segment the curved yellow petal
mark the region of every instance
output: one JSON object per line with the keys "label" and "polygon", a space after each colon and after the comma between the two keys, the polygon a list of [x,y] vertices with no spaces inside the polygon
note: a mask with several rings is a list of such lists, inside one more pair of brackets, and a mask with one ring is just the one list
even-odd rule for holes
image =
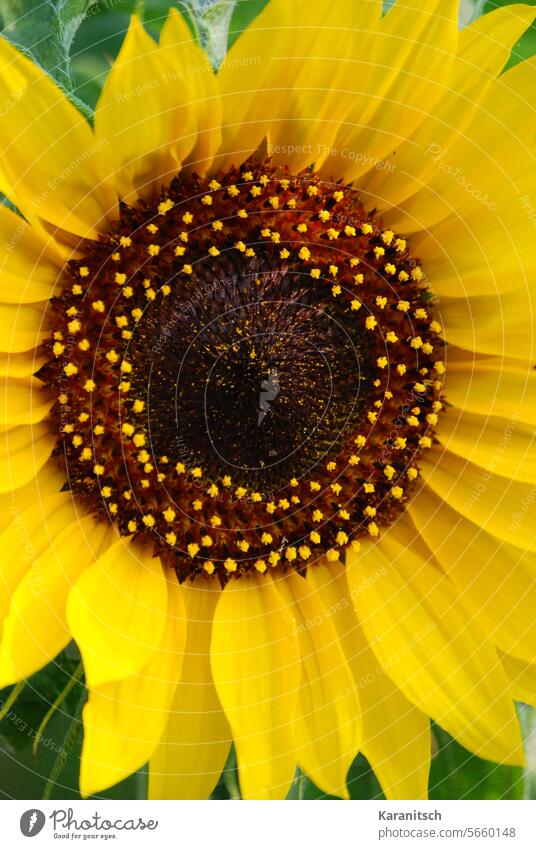
{"label": "curved yellow petal", "polygon": [[160,560],[151,556],[150,551],[133,545],[130,539],[121,538],[108,548],[95,565],[85,571],[71,589],[67,604],[67,619],[70,630],[81,651],[88,686],[93,689],[110,682],[126,678],[139,672],[157,650],[165,627],[168,589]]}
{"label": "curved yellow petal", "polygon": [[479,467],[450,452],[434,448],[421,461],[422,477],[431,489],[458,513],[462,514],[494,536],[511,544],[529,551],[536,551],[536,541],[534,537],[534,527],[536,519],[536,502],[533,485],[511,480]]}
{"label": "curved yellow petal", "polygon": [[8,526],[14,516],[39,502],[43,497],[61,492],[66,480],[66,476],[58,466],[57,461],[51,458],[36,475],[33,469],[31,479],[20,487],[0,495],[0,533]]}
{"label": "curved yellow petal", "polygon": [[[335,626],[349,666],[353,675],[354,686],[361,704],[362,742],[361,750],[367,758],[388,799],[427,799],[431,754],[430,718],[413,705],[395,685],[374,655],[353,610],[352,599],[342,563],[317,563],[308,571],[307,580],[314,588],[323,605],[324,616],[328,616]],[[378,580],[372,571],[367,580]],[[360,591],[360,586],[353,588],[353,594]]]}
{"label": "curved yellow petal", "polygon": [[[522,223],[523,199],[530,184],[534,185],[533,139],[535,128],[535,118],[532,106],[534,77],[536,62],[534,57],[517,65],[495,79],[484,89],[476,110],[469,107],[470,123],[466,122],[467,107],[462,104],[450,118],[450,125],[462,124],[444,144],[434,139],[415,146],[415,153],[429,160],[430,169],[418,190],[390,213],[390,225],[409,234],[417,230],[429,232],[429,239],[423,238],[423,244],[432,244],[437,226],[449,216],[457,227],[458,238],[463,239],[463,228],[467,228],[486,244],[490,243],[485,228],[494,220],[494,230],[498,235],[501,220],[507,225],[499,244],[507,245],[509,219],[519,220],[525,234],[530,232]],[[521,243],[522,253],[529,253]],[[411,162],[405,170],[411,171]],[[481,214],[483,226],[479,224]]]}
{"label": "curved yellow petal", "polygon": [[[324,793],[349,798],[346,786],[346,776],[360,746],[362,734],[359,698],[336,631],[312,585],[299,575],[291,573],[278,583],[278,588],[284,597],[295,619],[302,661],[302,681],[296,719],[297,760],[302,769]],[[316,564],[309,570],[315,571]]]}
{"label": "curved yellow petal", "polygon": [[[510,764],[523,764],[521,738],[513,703],[509,698],[507,682],[494,647],[461,599],[453,584],[422,556],[419,540],[408,531],[402,534],[403,521],[383,534],[379,543],[365,546],[362,554],[349,553],[347,574],[354,605],[365,633],[377,658],[394,682],[415,705],[432,717],[467,748],[479,756]],[[371,572],[384,568],[377,580],[365,582]]]}
{"label": "curved yellow petal", "polygon": [[513,407],[509,418],[489,417],[463,411],[450,407],[442,412],[436,428],[436,435],[439,442],[451,452],[487,470],[511,479],[530,483],[536,481],[536,453],[535,449],[536,433],[534,428],[519,421],[517,410]]}
{"label": "curved yellow petal", "polygon": [[0,378],[6,377],[21,378],[28,378],[37,372],[46,361],[46,357],[33,350],[15,354],[7,352],[0,352]]}
{"label": "curved yellow petal", "polygon": [[49,459],[55,444],[56,438],[45,421],[33,426],[19,426],[0,435],[0,493],[6,493],[24,486],[34,478]]}
{"label": "curved yellow petal", "polygon": [[[511,49],[536,16],[534,7],[514,4],[483,15],[459,33],[457,52],[454,60],[448,85],[443,88],[441,99],[416,128],[408,141],[393,145],[387,156],[370,158],[368,173],[359,180],[360,188],[365,189],[371,204],[382,210],[389,208],[393,226],[407,234],[429,226],[431,220],[436,222],[441,215],[437,213],[430,219],[429,207],[443,209],[442,218],[448,216],[458,205],[453,199],[453,193],[457,188],[460,202],[471,200],[470,190],[477,193],[479,186],[472,185],[472,173],[466,173],[467,190],[459,178],[464,166],[459,156],[452,157],[451,148],[459,140],[463,140],[469,124],[477,118],[483,100],[494,80],[502,71],[510,56]],[[447,180],[450,175],[453,179],[450,188],[450,204],[444,201],[439,183]],[[495,142],[490,138],[483,153]],[[494,169],[494,163],[490,160],[490,168]]]}
{"label": "curved yellow petal", "polygon": [[214,609],[222,593],[217,582],[200,578],[191,583],[185,583],[182,587],[187,619],[187,638],[181,675],[170,710],[164,734],[150,761],[149,778],[149,799],[207,799],[218,781],[227,759],[231,743],[231,732],[215,690],[210,667],[210,647]]}
{"label": "curved yellow petal", "polygon": [[445,377],[445,393],[451,405],[474,414],[496,416],[508,419],[514,415],[527,424],[536,425],[536,372],[529,363],[518,360],[496,357],[476,357],[465,351],[457,351],[454,356],[454,350],[450,348],[448,354],[448,365]]}
{"label": "curved yellow petal", "polygon": [[168,580],[168,608],[161,643],[148,661],[137,674],[90,689],[88,701],[83,710],[84,737],[80,774],[80,789],[82,796],[87,797],[115,784],[143,766],[150,758],[163,733],[182,665],[187,626],[182,588],[173,574]]}
{"label": "curved yellow petal", "polygon": [[[526,205],[518,201],[523,192],[519,190],[516,197],[504,196],[504,191],[493,183],[493,197],[466,180],[467,190],[482,198],[464,211],[458,209],[442,222],[411,237],[409,243],[414,254],[422,261],[435,294],[443,300],[481,298],[484,305],[486,296],[496,311],[502,311],[501,294],[507,299],[511,293],[516,295],[529,287],[536,268],[536,254],[533,247],[534,227]],[[478,299],[472,307],[477,315],[480,308]],[[427,206],[424,198],[423,209]],[[418,226],[424,226],[420,220]]]}
{"label": "curved yellow petal", "polygon": [[293,729],[300,682],[300,664],[298,642],[292,617],[283,599],[270,577],[253,576],[246,581],[229,580],[215,611],[211,647],[211,666],[217,693],[231,727],[237,754],[241,792],[244,799],[280,799],[285,797],[293,778],[296,764],[296,755]]}
{"label": "curved yellow petal", "polygon": [[220,163],[222,167],[242,162],[266,140],[269,154],[277,164],[287,164],[294,172],[325,159],[340,125],[362,87],[362,76],[368,78],[370,66],[368,56],[373,44],[371,39],[380,21],[381,2],[347,3],[342,0],[334,0],[328,4],[316,3],[308,4],[306,20],[299,5],[281,0],[272,0],[233,44],[218,74],[223,108],[223,136]]}
{"label": "curved yellow petal", "polygon": [[37,378],[18,378],[3,379],[1,387],[3,397],[0,402],[0,424],[11,427],[19,425],[32,425],[42,422],[48,415],[54,400],[50,393]]}
{"label": "curved yellow petal", "polygon": [[425,485],[409,502],[408,509],[418,531],[433,552],[435,557],[481,624],[489,639],[503,651],[518,656],[528,662],[536,662],[536,626],[534,620],[534,611],[536,607],[536,555],[516,548],[495,538],[452,509]]}
{"label": "curved yellow petal", "polygon": [[115,196],[102,181],[97,166],[99,147],[87,122],[45,72],[23,55],[3,37],[0,41],[0,102],[10,106],[2,110],[0,118],[0,188],[23,213],[27,219],[44,219],[82,237],[94,237],[105,229],[108,216],[115,217]]}
{"label": "curved yellow petal", "polygon": [[517,700],[536,707],[536,663],[527,663],[520,660],[518,658],[503,654],[501,658],[506,675],[510,684],[513,697]]}
{"label": "curved yellow petal", "polygon": [[205,52],[194,43],[189,30],[182,15],[172,7],[160,35],[160,44],[162,57],[169,66],[170,83],[179,81],[186,87],[184,96],[191,100],[197,125],[196,136],[193,140],[193,146],[185,161],[197,173],[203,175],[210,166],[221,142],[222,110],[218,82]]}
{"label": "curved yellow petal", "polygon": [[50,333],[47,326],[46,317],[47,304],[40,302],[39,304],[23,305],[6,304],[0,303],[0,351],[15,353],[27,352],[36,348]]}
{"label": "curved yellow petal", "polygon": [[55,289],[62,264],[61,258],[52,241],[47,242],[22,218],[4,206],[0,206],[0,243],[3,247],[0,263],[0,301],[6,303],[22,304],[39,302],[47,300],[51,297]]}
{"label": "curved yellow petal", "polygon": [[12,520],[0,536],[0,548],[2,560],[2,567],[0,571],[0,624],[9,610],[12,596],[18,584],[34,562],[38,562],[41,555],[48,550],[55,537],[76,520],[76,513],[71,496],[66,493],[56,493],[37,500],[32,506],[22,509],[14,498],[10,510]]}
{"label": "curved yellow petal", "polygon": [[5,620],[0,655],[0,682],[9,683],[28,677],[55,657],[69,642],[71,638],[65,616],[65,606],[70,589],[84,569],[90,566],[110,544],[113,537],[111,526],[104,522],[88,517],[77,519],[71,506],[71,524],[54,538],[38,559],[34,559],[13,593],[8,615]]}
{"label": "curved yellow petal", "polygon": [[536,360],[535,305],[534,294],[529,287],[517,289],[507,293],[474,297],[442,298],[439,307],[439,314],[443,329],[443,334],[448,343],[474,352],[523,360],[527,362]]}
{"label": "curved yellow petal", "polygon": [[196,144],[196,107],[194,86],[179,78],[172,65],[145,30],[137,17],[133,15],[130,26],[118,56],[108,76],[97,105],[95,116],[95,132],[101,146],[102,167],[122,198],[132,203],[138,195],[148,196],[159,192],[163,183],[169,183]]}
{"label": "curved yellow petal", "polygon": [[389,164],[390,156],[396,163],[396,152],[405,140],[412,137],[420,125],[427,121],[451,84],[452,70],[458,42],[457,18],[458,0],[434,0],[420,6],[396,3],[382,19],[380,26],[365,54],[369,72],[362,74],[361,96],[356,99],[334,141],[333,154],[327,157],[321,172],[326,176],[335,174],[347,181],[357,181],[365,206],[378,207],[377,198],[368,192],[367,182],[361,179],[366,172]]}

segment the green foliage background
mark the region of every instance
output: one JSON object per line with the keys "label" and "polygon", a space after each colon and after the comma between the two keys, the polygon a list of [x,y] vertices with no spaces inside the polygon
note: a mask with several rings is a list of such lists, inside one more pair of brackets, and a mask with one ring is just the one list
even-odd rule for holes
{"label": "green foliage background", "polygon": [[[78,771],[82,735],[81,710],[87,697],[78,650],[72,644],[48,667],[17,687],[0,691],[0,798],[31,799],[41,798],[78,799]],[[152,35],[157,35],[169,11],[171,0],[0,0],[0,30],[51,74],[89,119],[92,114],[107,74],[119,50],[133,12],[139,15]],[[471,755],[437,726],[433,727],[434,752],[430,781],[431,799],[513,799],[536,798],[536,724],[534,710],[518,706],[530,761],[526,770],[493,764]],[[174,4],[183,13],[193,33],[207,51],[215,67],[219,64],[226,50],[269,1],[265,0],[185,0]],[[381,789],[365,758],[358,755],[350,771],[349,787],[352,799],[382,799]],[[146,798],[147,777],[145,768],[98,797],[125,799]],[[240,799],[235,757],[232,753],[212,798],[219,799]],[[510,0],[462,0],[460,10],[461,27],[496,7],[510,4]],[[515,46],[508,67],[536,54],[536,26],[532,26]],[[306,777],[298,772],[288,799],[328,799]]]}

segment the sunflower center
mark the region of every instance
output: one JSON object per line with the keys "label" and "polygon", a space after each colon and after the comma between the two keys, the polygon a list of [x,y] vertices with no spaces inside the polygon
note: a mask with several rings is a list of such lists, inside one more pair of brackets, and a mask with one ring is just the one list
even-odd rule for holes
{"label": "sunflower center", "polygon": [[298,271],[266,269],[254,261],[236,261],[231,269],[224,259],[212,272],[211,280],[183,310],[185,294],[179,286],[167,302],[161,301],[140,319],[132,345],[133,361],[143,360],[151,350],[148,373],[136,372],[135,393],[147,398],[151,414],[149,422],[151,445],[156,454],[169,454],[173,446],[181,448],[190,465],[202,467],[212,480],[231,475],[241,486],[267,490],[284,487],[292,475],[305,475],[362,416],[369,393],[365,379],[367,338],[357,323],[349,323],[336,300],[326,309],[324,283],[304,280]]}
{"label": "sunflower center", "polygon": [[87,242],[84,258],[65,267],[63,295],[53,301],[51,338],[44,344],[50,358],[39,376],[59,393],[53,410],[58,434],[56,457],[65,469],[67,484],[94,514],[112,519],[120,533],[152,538],[157,553],[183,578],[201,573],[221,578],[274,568],[305,568],[321,557],[336,558],[365,535],[376,536],[403,508],[418,472],[418,456],[430,445],[441,404],[441,345],[423,272],[404,241],[364,211],[351,189],[317,179],[283,174],[266,165],[225,173],[210,181],[196,176],[176,178],[156,204],[123,205],[117,227],[98,243]]}

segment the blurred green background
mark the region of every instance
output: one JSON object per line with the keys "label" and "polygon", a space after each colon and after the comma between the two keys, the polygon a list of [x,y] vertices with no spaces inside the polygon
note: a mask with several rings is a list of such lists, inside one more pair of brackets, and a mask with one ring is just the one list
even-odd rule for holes
{"label": "blurred green background", "polygon": [[[214,3],[210,0],[187,0],[173,4],[164,0],[0,0],[0,30],[51,74],[86,115],[90,118],[107,74],[119,50],[133,12],[140,16],[151,34],[157,36],[172,4],[182,12],[196,38],[205,47],[215,67],[220,63],[228,47],[266,4],[267,0],[234,0]],[[81,713],[86,694],[77,648],[72,644],[55,662],[18,687],[0,691],[0,798],[33,799],[78,799],[78,770],[82,736]],[[527,769],[499,766],[472,756],[437,726],[433,727],[433,757],[430,781],[431,799],[536,799],[536,711],[520,704],[519,711],[528,757]],[[366,760],[360,755],[351,767],[349,781],[350,792],[353,799],[379,799],[384,798]],[[140,771],[98,798],[146,798],[147,784],[146,770]],[[234,755],[232,753],[213,797],[219,799],[240,799]],[[484,2],[480,0],[460,0],[460,27],[465,26],[482,14],[509,2]],[[536,26],[532,26],[515,46],[508,66],[536,54]],[[304,775],[297,774],[288,799],[326,798]]]}

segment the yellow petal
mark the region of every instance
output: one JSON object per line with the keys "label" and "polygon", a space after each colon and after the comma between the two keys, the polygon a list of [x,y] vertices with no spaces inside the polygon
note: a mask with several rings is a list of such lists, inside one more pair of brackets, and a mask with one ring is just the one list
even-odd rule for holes
{"label": "yellow petal", "polygon": [[3,109],[0,119],[0,188],[28,219],[41,218],[80,236],[94,237],[105,228],[107,216],[114,217],[116,200],[108,187],[102,183],[96,164],[99,148],[86,121],[47,74],[3,38],[0,42],[0,102],[10,106]]}
{"label": "yellow petal", "polygon": [[528,662],[536,662],[536,628],[534,624],[534,611],[536,607],[536,555],[507,544],[488,534],[461,514],[457,513],[425,485],[409,504],[408,509],[417,529],[474,614],[491,641],[503,651],[515,655]]}
{"label": "yellow petal", "polygon": [[62,265],[61,258],[52,241],[46,242],[24,219],[10,211],[6,206],[0,206],[0,243],[4,246],[0,260],[0,302],[21,304],[44,301],[50,298],[54,291]]}
{"label": "yellow petal", "polygon": [[0,303],[0,350],[5,352],[18,353],[33,350],[50,334],[46,319],[46,303],[41,303],[21,306],[17,305]]}
{"label": "yellow petal", "polygon": [[27,483],[11,491],[0,495],[0,533],[5,529],[15,515],[38,503],[45,496],[60,493],[66,481],[66,474],[62,473],[55,460],[50,459]]}
{"label": "yellow petal", "polygon": [[285,797],[293,778],[296,764],[296,756],[293,729],[300,679],[299,647],[291,614],[270,577],[253,577],[245,581],[229,581],[215,610],[211,648],[211,663],[216,690],[232,730],[237,756],[242,796],[247,799],[280,799]]}
{"label": "yellow petal", "polygon": [[536,481],[536,453],[535,448],[536,432],[534,428],[519,422],[516,408],[512,408],[510,418],[503,418],[477,415],[449,407],[441,415],[436,430],[438,441],[451,452],[485,469],[514,480],[531,483]]}
{"label": "yellow petal", "polygon": [[515,413],[521,421],[536,426],[536,372],[528,362],[497,357],[474,357],[466,351],[456,351],[451,347],[448,357],[448,366],[445,378],[445,392],[450,404],[475,414],[497,416],[508,419]]}
{"label": "yellow petal", "polygon": [[506,675],[509,681],[513,698],[517,700],[536,707],[536,663],[527,663],[522,661],[517,658],[504,654],[501,658]]}
{"label": "yellow petal", "polygon": [[217,81],[205,52],[195,44],[183,17],[176,9],[171,8],[160,35],[161,56],[169,66],[170,83],[180,81],[184,87],[184,97],[191,101],[197,125],[196,136],[192,141],[193,147],[186,160],[196,173],[204,174],[211,164],[214,156],[221,143],[222,110]]}
{"label": "yellow petal", "polygon": [[280,0],[272,0],[233,44],[218,74],[223,106],[222,167],[244,161],[266,138],[269,153],[277,164],[287,164],[294,172],[326,158],[338,128],[363,85],[362,76],[368,77],[370,64],[362,58],[371,51],[371,37],[380,20],[381,2],[347,4],[342,0],[334,0],[328,4],[314,3],[308,5],[306,23],[300,5]]}
{"label": "yellow petal", "polygon": [[106,81],[96,109],[95,118],[95,130],[97,138],[101,143],[102,166],[122,198],[132,203],[139,194],[145,196],[160,191],[162,183],[169,182],[196,143],[196,109],[194,87],[179,79],[172,65],[146,32],[137,17],[133,16],[121,49]]}
{"label": "yellow petal", "polygon": [[[505,190],[495,186],[492,194],[474,187],[466,179],[472,193],[480,192],[481,201],[464,210],[448,211],[450,216],[436,225],[427,227],[421,216],[414,218],[414,226],[422,228],[421,232],[411,236],[409,243],[412,251],[423,263],[435,294],[443,300],[460,299],[487,296],[490,304],[495,297],[495,310],[501,309],[500,297],[505,302],[510,293],[529,286],[536,266],[536,253],[533,248],[534,228],[530,217],[518,198],[524,193],[520,189],[515,197],[505,195]],[[473,307],[473,320],[479,320],[479,301]],[[421,198],[422,208],[427,209],[427,198]],[[406,226],[403,231],[409,236],[410,230]],[[399,223],[393,221],[392,226],[395,230]],[[500,197],[500,206],[495,200]]]}
{"label": "yellow petal", "polygon": [[29,351],[16,354],[5,352],[0,352],[0,378],[6,377],[23,378],[27,378],[36,373],[47,360],[45,356],[38,354],[34,351]]}
{"label": "yellow petal", "polygon": [[[533,332],[535,306],[534,293],[527,287],[504,293],[476,297],[442,298],[439,314],[443,327],[444,338],[451,344],[467,350],[497,356],[521,359],[527,362],[536,359],[536,343]],[[482,269],[482,274],[486,274],[486,269]]]}
{"label": "yellow petal", "polygon": [[307,582],[313,586],[325,612],[336,627],[340,642],[353,675],[354,686],[360,698],[363,739],[361,749],[368,760],[388,799],[427,799],[431,751],[430,721],[428,716],[413,705],[393,683],[373,654],[354,612],[343,565],[338,563],[318,563],[308,571]]}
{"label": "yellow petal", "polygon": [[207,799],[218,781],[227,759],[231,743],[231,732],[214,687],[210,665],[210,647],[214,609],[222,593],[217,582],[198,579],[191,583],[185,583],[182,587],[187,619],[187,639],[180,681],[177,687],[162,740],[151,758],[149,776],[149,799]]}
{"label": "yellow petal", "polygon": [[0,572],[0,624],[7,614],[12,596],[19,582],[32,565],[50,546],[52,540],[68,525],[72,524],[77,519],[71,496],[66,493],[57,493],[40,499],[31,506],[21,510],[15,499],[10,509],[12,520],[0,536],[0,550],[2,554],[2,568]]}
{"label": "yellow petal", "polygon": [[[457,53],[453,63],[448,86],[444,87],[440,100],[414,132],[409,141],[394,145],[391,153],[382,160],[378,158],[371,159],[368,172],[360,181],[360,188],[365,188],[379,210],[390,208],[393,226],[408,234],[450,215],[458,205],[451,197],[457,188],[461,202],[472,199],[469,191],[477,192],[479,187],[473,184],[471,173],[466,173],[468,190],[464,192],[464,184],[451,179],[449,203],[445,201],[439,183],[448,181],[448,176],[459,177],[464,168],[460,156],[452,157],[451,148],[460,139],[468,141],[466,133],[468,125],[477,118],[481,103],[496,77],[501,73],[509,58],[512,48],[536,16],[535,8],[514,4],[481,16],[459,33]],[[490,138],[483,152],[485,156],[491,142]],[[435,212],[430,220],[430,206]]]}
{"label": "yellow petal", "polygon": [[159,559],[152,557],[150,551],[133,545],[130,540],[119,538],[94,565],[85,571],[72,588],[67,605],[67,619],[71,632],[81,651],[88,686],[93,689],[109,682],[125,678],[139,672],[150,659],[160,644],[166,620],[167,598],[167,586]]}
{"label": "yellow petal", "polygon": [[[297,759],[302,769],[324,793],[348,798],[345,778],[358,751],[362,735],[359,699],[334,626],[326,614],[312,585],[299,575],[291,573],[277,584],[295,618],[302,660],[302,681],[296,721]],[[310,571],[317,569],[315,564]]]}
{"label": "yellow petal", "polygon": [[31,481],[50,458],[56,440],[47,423],[42,423],[32,426],[22,425],[0,435],[0,493],[6,493],[24,486]]}
{"label": "yellow petal", "polygon": [[364,55],[369,66],[369,73],[360,71],[362,96],[356,98],[334,142],[334,154],[327,158],[322,171],[326,175],[335,173],[346,181],[357,181],[369,208],[377,206],[377,198],[367,193],[367,182],[362,180],[362,175],[386,164],[403,143],[414,135],[418,127],[426,121],[451,84],[452,69],[458,41],[457,20],[458,2],[454,0],[434,0],[418,7],[397,2],[382,19],[378,32]]}
{"label": "yellow petal", "polygon": [[32,425],[42,422],[48,415],[54,400],[49,390],[45,389],[41,381],[35,378],[3,379],[1,387],[2,393],[2,402],[0,410],[0,424],[10,427],[21,425]]}
{"label": "yellow petal", "polygon": [[69,642],[71,638],[65,616],[65,607],[69,591],[84,569],[90,566],[110,544],[113,538],[111,526],[106,523],[89,517],[78,519],[70,504],[71,524],[54,538],[38,558],[33,559],[13,594],[8,615],[5,620],[0,657],[0,682],[10,683],[28,677],[55,657]]}
{"label": "yellow petal", "polygon": [[[348,579],[354,605],[375,655],[394,682],[415,705],[432,717],[464,746],[479,756],[510,764],[523,763],[520,733],[513,704],[509,697],[506,679],[494,647],[466,607],[452,583],[421,555],[421,544],[408,531],[403,534],[401,522],[384,533],[379,543],[365,546],[362,554],[348,554]],[[372,580],[370,575],[384,567],[377,580]]]}
{"label": "yellow petal", "polygon": [[457,512],[466,516],[473,522],[495,536],[525,550],[536,551],[536,542],[534,538],[534,530],[536,511],[536,500],[534,496],[533,485],[511,480],[483,469],[447,451],[433,448],[421,461],[423,479],[433,491]]}
{"label": "yellow petal", "polygon": [[[451,115],[448,124],[457,128],[444,145],[432,138],[430,145],[416,146],[415,151],[430,160],[431,170],[424,177],[424,185],[394,211],[390,223],[393,229],[401,228],[407,233],[419,230],[430,232],[430,240],[422,239],[432,247],[436,226],[448,217],[454,226],[458,222],[458,236],[462,240],[464,227],[474,238],[475,250],[481,237],[487,246],[486,228],[494,218],[494,230],[499,237],[499,221],[506,225],[498,244],[508,245],[509,221],[523,211],[523,197],[529,190],[525,185],[534,179],[532,146],[534,131],[534,118],[531,109],[536,62],[534,57],[517,65],[495,79],[484,89],[476,110],[461,103],[457,113]],[[524,23],[535,14],[533,10],[520,16]],[[468,124],[465,118],[468,107],[471,120]],[[525,253],[525,245],[520,243],[521,250]],[[508,257],[514,256],[510,247]],[[406,169],[411,173],[411,162]],[[466,74],[473,73],[470,66]],[[493,255],[500,259],[499,251]],[[524,233],[530,232],[523,226]]]}
{"label": "yellow petal", "polygon": [[186,615],[181,588],[173,575],[168,581],[168,609],[161,643],[149,660],[138,673],[119,681],[109,682],[90,690],[88,701],[83,710],[84,737],[80,775],[80,788],[82,796],[89,796],[115,784],[143,766],[150,758],[163,733],[177,683],[180,674],[186,637]]}

